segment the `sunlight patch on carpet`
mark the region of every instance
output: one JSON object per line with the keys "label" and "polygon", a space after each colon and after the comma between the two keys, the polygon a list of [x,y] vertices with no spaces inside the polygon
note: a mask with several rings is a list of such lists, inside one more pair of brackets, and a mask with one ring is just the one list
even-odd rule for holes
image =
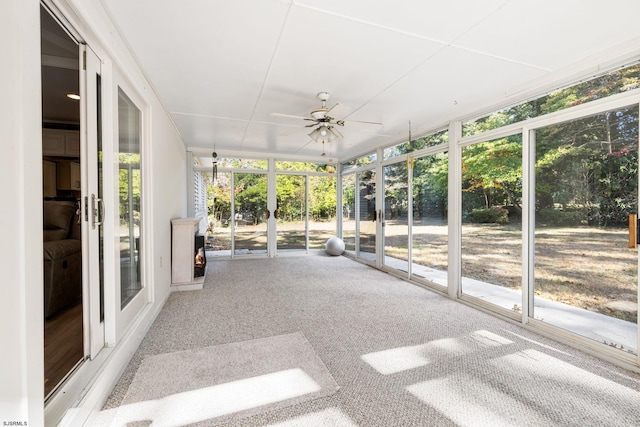
{"label": "sunlight patch on carpet", "polygon": [[273,424],[270,424],[266,427],[301,427],[320,426],[343,427],[358,427],[344,412],[337,408],[329,408],[324,410],[303,415],[284,421]]}
{"label": "sunlight patch on carpet", "polygon": [[[572,408],[579,413],[587,415],[594,419],[600,418],[605,422],[608,418],[612,419],[622,412],[633,412],[632,408],[636,407],[640,399],[640,392],[544,353],[532,348],[495,359],[489,362],[493,368],[508,372],[515,382],[529,380],[534,374],[539,381],[544,381],[549,390],[561,390],[560,396],[581,396],[571,402]],[[519,392],[529,398],[533,397],[534,393],[526,389]]]}
{"label": "sunlight patch on carpet", "polygon": [[509,394],[497,389],[490,384],[472,377],[466,374],[457,374],[444,378],[431,380],[406,387],[408,391],[424,403],[436,409],[459,426],[476,426],[509,427],[520,424],[524,419],[530,425],[552,425],[551,420],[533,410]]}
{"label": "sunlight patch on carpet", "polygon": [[213,425],[331,395],[338,390],[337,384],[302,333],[291,334],[179,352],[148,356],[142,362],[120,406],[100,412],[98,425],[112,426],[149,425],[167,427],[198,423]]}
{"label": "sunlight patch on carpet", "polygon": [[436,360],[444,356],[460,356],[483,348],[494,347],[513,343],[514,342],[496,334],[485,330],[477,330],[465,337],[455,338],[447,338],[431,341],[425,344],[390,349],[363,355],[361,359],[382,374],[387,375],[396,373],[428,365],[432,360]]}

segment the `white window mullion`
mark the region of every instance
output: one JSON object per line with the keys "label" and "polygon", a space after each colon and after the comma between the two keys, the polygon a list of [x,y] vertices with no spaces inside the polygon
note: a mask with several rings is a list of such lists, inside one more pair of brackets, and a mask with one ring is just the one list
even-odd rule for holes
{"label": "white window mullion", "polygon": [[535,204],[535,131],[525,128],[522,133],[522,177],[523,187],[522,200],[523,204],[522,209],[522,236],[523,240],[522,249],[522,282],[521,286],[522,292],[522,323],[528,323],[529,318],[533,316],[534,305],[533,307],[535,243],[535,214],[534,210]]}
{"label": "white window mullion", "polygon": [[462,214],[461,210],[462,206],[461,179],[461,148],[459,144],[462,134],[462,122],[458,121],[454,121],[450,123],[449,132],[449,147],[448,158],[449,162],[448,189],[448,243],[449,247],[448,256],[448,296],[455,299],[459,297],[461,286],[461,221]]}

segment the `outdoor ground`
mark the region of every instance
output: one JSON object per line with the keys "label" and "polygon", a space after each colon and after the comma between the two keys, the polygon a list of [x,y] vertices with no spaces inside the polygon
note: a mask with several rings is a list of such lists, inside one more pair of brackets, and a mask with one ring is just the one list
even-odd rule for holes
{"label": "outdoor ground", "polygon": [[[538,227],[535,238],[535,295],[633,322],[637,319],[637,295],[638,249],[628,249],[628,233],[627,229],[611,228],[607,229],[591,227],[543,228]],[[522,235],[520,228],[493,224],[464,224],[462,234],[462,276],[517,290],[521,289],[522,271]],[[447,269],[446,249],[447,245],[446,225],[431,226],[414,226],[414,262],[438,269]],[[394,225],[387,225],[385,243],[387,256],[400,256],[406,253],[406,238],[399,233],[403,229],[406,235],[406,226],[397,226],[399,235],[394,235]]]}
{"label": "outdoor ground", "polygon": [[[561,302],[632,322],[637,320],[637,296],[638,250],[628,248],[628,230],[619,228],[571,227],[562,228],[550,227],[538,227],[535,238],[535,295],[549,300]],[[488,224],[464,224],[462,231],[462,273],[465,277],[517,290],[521,289],[522,273],[522,234],[519,226]],[[436,225],[414,225],[413,248],[414,263],[441,270],[447,270],[447,223],[440,223]],[[387,221],[385,228],[385,255],[407,260],[407,226]],[[304,249],[304,223],[295,223],[278,224],[278,250]],[[246,226],[239,229],[235,249],[266,249],[266,226]],[[326,240],[334,235],[335,223],[310,222],[310,248],[322,249]],[[228,250],[230,246],[229,228],[215,230],[213,242],[218,248]],[[345,234],[349,234],[348,225],[345,225]],[[374,239],[362,239],[361,244]]]}

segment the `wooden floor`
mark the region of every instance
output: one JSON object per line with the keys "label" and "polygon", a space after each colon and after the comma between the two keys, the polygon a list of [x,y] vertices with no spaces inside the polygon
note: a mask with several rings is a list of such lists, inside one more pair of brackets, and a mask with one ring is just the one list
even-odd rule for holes
{"label": "wooden floor", "polygon": [[74,367],[83,357],[83,333],[82,304],[79,304],[45,321],[44,352],[44,358],[45,398],[55,387]]}

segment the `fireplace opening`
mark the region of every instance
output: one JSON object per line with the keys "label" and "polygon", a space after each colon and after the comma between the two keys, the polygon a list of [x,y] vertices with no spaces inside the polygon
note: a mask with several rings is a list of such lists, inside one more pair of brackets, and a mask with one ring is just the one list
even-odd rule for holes
{"label": "fireplace opening", "polygon": [[206,261],[205,242],[205,235],[195,235],[194,244],[194,253],[195,251],[194,260],[194,277],[201,277],[205,275],[206,267],[207,259]]}

